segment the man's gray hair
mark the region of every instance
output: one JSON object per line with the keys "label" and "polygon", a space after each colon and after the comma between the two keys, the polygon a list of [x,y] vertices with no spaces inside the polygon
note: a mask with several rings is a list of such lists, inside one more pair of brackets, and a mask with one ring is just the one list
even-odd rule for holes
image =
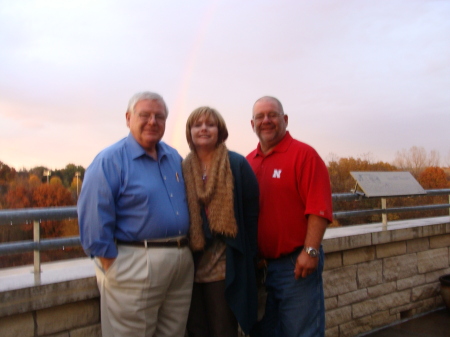
{"label": "man's gray hair", "polygon": [[267,95],[258,99],[254,104],[254,105],[261,100],[271,100],[277,103],[279,107],[281,114],[285,115],[284,114],[284,110],[283,106],[280,101],[280,100],[272,96],[267,96]]}
{"label": "man's gray hair", "polygon": [[127,111],[134,114],[135,105],[140,101],[143,100],[156,100],[160,102],[164,107],[166,115],[167,118],[168,114],[168,110],[165,102],[162,96],[158,94],[153,92],[146,91],[144,92],[140,92],[133,95],[129,101]]}

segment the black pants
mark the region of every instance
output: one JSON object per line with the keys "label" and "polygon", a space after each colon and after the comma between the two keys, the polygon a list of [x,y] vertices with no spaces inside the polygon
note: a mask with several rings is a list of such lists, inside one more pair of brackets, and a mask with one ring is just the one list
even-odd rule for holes
{"label": "black pants", "polygon": [[225,295],[225,281],[218,281],[207,283],[194,283],[192,297],[191,305],[188,318],[187,329],[189,337],[238,337],[238,323],[233,313],[226,302]]}

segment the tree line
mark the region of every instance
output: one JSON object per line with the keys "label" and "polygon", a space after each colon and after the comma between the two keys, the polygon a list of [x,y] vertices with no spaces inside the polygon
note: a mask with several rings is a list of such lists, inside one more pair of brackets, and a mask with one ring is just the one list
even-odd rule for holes
{"label": "tree line", "polygon": [[[52,207],[76,205],[77,199],[83,180],[85,168],[79,165],[69,164],[63,169],[50,170],[46,167],[40,166],[28,170],[22,169],[18,171],[4,163],[0,161],[0,209],[15,209],[37,207]],[[333,193],[350,193],[354,188],[356,183],[349,172],[355,171],[409,171],[416,179],[424,189],[435,189],[450,188],[450,167],[439,167],[439,154],[435,151],[426,152],[424,148],[414,146],[407,150],[398,151],[392,163],[373,160],[369,154],[353,157],[340,158],[335,155],[331,154],[327,164]],[[62,221],[41,221],[41,233],[43,238],[71,236],[78,235],[78,224],[76,219],[72,220],[67,219]],[[0,226],[0,242],[32,240],[32,224],[24,224],[19,226]],[[448,203],[448,196],[423,196],[414,198],[388,198],[388,208],[429,204]],[[364,199],[353,201],[335,201],[333,205],[333,211],[380,208],[380,199]],[[410,218],[448,215],[448,210],[412,212],[387,215],[389,221]],[[381,222],[381,215],[372,215],[335,220],[331,226],[345,226],[364,223]],[[43,254],[42,260],[67,259],[69,255],[75,257],[85,256],[83,252],[77,248],[72,249],[68,248],[63,252],[49,252]],[[0,268],[5,263],[9,266],[27,264],[32,263],[32,253],[9,258],[8,262],[0,263]]]}

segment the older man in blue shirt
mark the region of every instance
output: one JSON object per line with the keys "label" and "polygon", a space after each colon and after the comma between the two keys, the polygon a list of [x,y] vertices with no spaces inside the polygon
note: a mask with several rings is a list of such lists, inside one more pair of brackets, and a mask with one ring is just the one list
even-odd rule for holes
{"label": "older man in blue shirt", "polygon": [[127,137],[100,152],[86,171],[78,205],[78,212],[81,242],[86,253],[94,258],[98,285],[101,297],[101,311],[102,331],[103,337],[130,336],[151,336],[178,337],[183,336],[190,304],[193,276],[193,263],[186,237],[189,225],[189,218],[183,178],[181,172],[181,157],[176,150],[161,141],[168,113],[165,102],[160,95],[149,92],[135,94],[130,100],[126,114],[126,121],[131,133]]}

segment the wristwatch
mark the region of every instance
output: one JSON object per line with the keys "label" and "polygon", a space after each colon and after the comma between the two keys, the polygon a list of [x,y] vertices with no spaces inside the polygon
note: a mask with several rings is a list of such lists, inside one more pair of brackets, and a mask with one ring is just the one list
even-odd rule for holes
{"label": "wristwatch", "polygon": [[318,250],[312,247],[304,247],[305,252],[311,257],[318,257]]}

